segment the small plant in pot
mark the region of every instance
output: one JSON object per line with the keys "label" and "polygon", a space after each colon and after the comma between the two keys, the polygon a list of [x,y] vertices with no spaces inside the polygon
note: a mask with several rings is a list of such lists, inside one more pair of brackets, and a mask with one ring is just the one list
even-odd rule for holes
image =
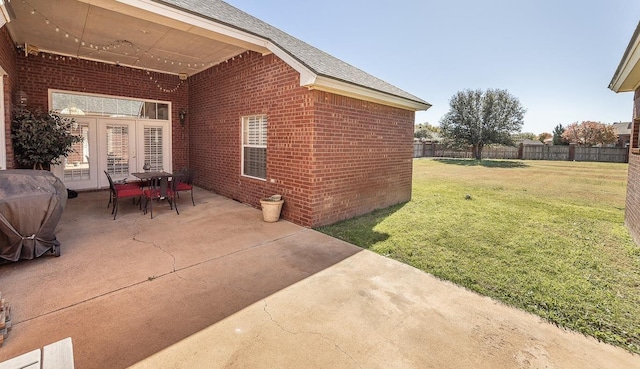
{"label": "small plant in pot", "polygon": [[73,119],[63,117],[53,112],[43,112],[39,110],[31,111],[27,109],[18,109],[14,114],[11,133],[15,158],[19,165],[24,168],[41,169],[49,170],[51,165],[57,165],[62,163],[62,158],[73,152],[72,144],[82,142],[82,136],[72,135],[71,130],[74,123]]}
{"label": "small plant in pot", "polygon": [[263,220],[266,222],[276,222],[280,219],[280,214],[284,200],[281,195],[274,195],[261,199],[260,201],[263,213]]}

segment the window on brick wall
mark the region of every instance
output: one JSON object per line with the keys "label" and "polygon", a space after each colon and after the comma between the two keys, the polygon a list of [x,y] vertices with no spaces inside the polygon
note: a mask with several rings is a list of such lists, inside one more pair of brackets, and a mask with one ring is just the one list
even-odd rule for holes
{"label": "window on brick wall", "polygon": [[266,179],[266,167],[267,163],[266,159],[267,147],[267,117],[264,115],[257,115],[253,116],[246,116],[242,118],[242,130],[243,134],[242,141],[242,175],[260,179]]}

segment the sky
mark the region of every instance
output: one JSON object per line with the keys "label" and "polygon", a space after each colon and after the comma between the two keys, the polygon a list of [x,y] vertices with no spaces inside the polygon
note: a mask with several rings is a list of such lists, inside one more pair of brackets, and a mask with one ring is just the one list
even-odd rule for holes
{"label": "sky", "polygon": [[640,19],[640,0],[594,0],[586,1],[564,0],[397,0],[391,1],[369,0],[325,0],[321,1],[279,0],[224,0],[230,4],[309,44],[432,104],[430,109],[416,113],[416,123],[438,125],[441,118],[449,109],[449,100],[456,92],[468,89],[502,88],[517,98],[526,110],[522,132],[552,132],[554,127],[588,120],[609,123],[632,120],[633,93],[613,93],[608,86]]}

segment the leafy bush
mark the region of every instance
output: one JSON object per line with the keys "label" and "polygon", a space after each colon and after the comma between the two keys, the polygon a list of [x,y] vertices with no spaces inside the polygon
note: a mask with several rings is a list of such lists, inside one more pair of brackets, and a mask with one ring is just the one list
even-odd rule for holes
{"label": "leafy bush", "polygon": [[51,165],[61,164],[61,158],[66,157],[73,151],[72,144],[82,142],[82,137],[74,135],[70,132],[75,120],[68,118],[64,118],[52,112],[30,111],[26,109],[20,109],[14,113],[11,135],[16,160],[21,167],[37,169],[49,169]]}

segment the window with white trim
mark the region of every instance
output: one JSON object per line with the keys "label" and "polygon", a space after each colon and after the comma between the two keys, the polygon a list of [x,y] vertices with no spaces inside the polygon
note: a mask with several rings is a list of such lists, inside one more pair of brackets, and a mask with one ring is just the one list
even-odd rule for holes
{"label": "window with white trim", "polygon": [[242,141],[242,175],[260,179],[266,179],[266,168],[267,164],[266,160],[267,146],[267,119],[266,115],[242,116],[242,130],[243,134]]}
{"label": "window with white trim", "polygon": [[51,102],[52,110],[60,114],[101,116],[110,117],[132,117],[140,119],[170,120],[169,113],[169,104],[164,102],[160,102],[137,99],[77,93],[62,91],[51,91]]}

